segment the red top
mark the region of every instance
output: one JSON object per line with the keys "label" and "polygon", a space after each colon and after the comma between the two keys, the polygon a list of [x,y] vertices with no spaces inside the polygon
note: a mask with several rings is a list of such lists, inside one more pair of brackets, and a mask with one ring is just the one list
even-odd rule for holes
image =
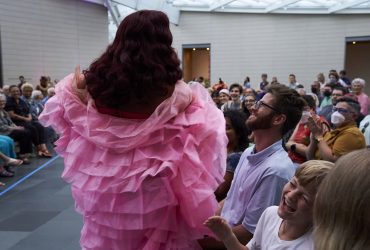
{"label": "red top", "polygon": [[[297,143],[303,144],[307,146],[309,145],[310,141],[310,134],[311,132],[307,125],[306,125],[303,123],[299,123],[298,128],[293,138],[293,141]],[[306,161],[306,157],[299,154],[290,150],[289,150],[288,154],[291,159],[294,163],[298,163],[300,164]]]}
{"label": "red top", "polygon": [[[293,134],[293,140],[294,142],[302,144],[308,146],[310,142],[310,134],[311,132],[307,125],[303,123],[298,123],[298,128],[295,134]],[[288,155],[294,163],[299,163],[299,164],[303,163],[307,161],[306,157],[299,154],[295,152],[293,152],[289,149]],[[327,121],[323,117],[319,117],[320,121],[325,124],[329,129],[330,127]]]}

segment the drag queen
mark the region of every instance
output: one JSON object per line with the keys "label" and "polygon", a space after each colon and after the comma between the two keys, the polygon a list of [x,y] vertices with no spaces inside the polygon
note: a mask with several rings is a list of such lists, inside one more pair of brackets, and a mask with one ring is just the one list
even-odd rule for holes
{"label": "drag queen", "polygon": [[40,119],[45,126],[53,126],[60,134],[56,149],[59,154],[64,157],[65,167],[62,177],[70,183],[77,210],[83,215],[84,221],[80,242],[82,249],[124,249],[128,250],[199,249],[196,240],[211,232],[201,224],[216,211],[217,205],[213,192],[223,180],[225,169],[227,139],[225,133],[225,122],[222,114],[213,103],[207,91],[200,85],[190,87],[181,80],[182,74],[177,56],[172,47],[172,37],[167,16],[163,12],[146,10],[136,12],[126,17],[120,25],[114,41],[107,49],[82,75],[78,72],[68,76],[58,83],[55,96],[48,101]]}

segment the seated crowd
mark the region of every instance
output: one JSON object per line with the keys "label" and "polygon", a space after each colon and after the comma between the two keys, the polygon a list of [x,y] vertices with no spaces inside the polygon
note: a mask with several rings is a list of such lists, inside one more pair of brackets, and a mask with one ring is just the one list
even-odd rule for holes
{"label": "seated crowd", "polygon": [[[339,74],[333,69],[328,74],[329,81],[325,82],[325,75],[320,73],[312,84],[310,91],[306,91],[303,85],[298,83],[294,74],[290,74],[288,84],[279,83],[276,78],[269,84],[267,74],[262,74],[259,89],[253,89],[250,78],[246,77],[243,85],[236,83],[229,85],[221,80],[208,89],[215,104],[225,114],[226,124],[226,131],[229,141],[227,148],[227,167],[223,182],[215,192],[219,205],[219,211],[204,223],[215,233],[198,240],[203,249],[364,249],[370,249],[370,241],[365,234],[369,231],[368,220],[370,213],[365,211],[370,204],[368,192],[364,188],[370,186],[370,181],[366,180],[361,187],[365,193],[363,198],[358,198],[359,194],[346,194],[347,201],[362,202],[357,209],[363,213],[359,215],[363,221],[354,217],[352,223],[348,216],[357,216],[344,214],[346,204],[341,205],[343,210],[338,212],[336,216],[346,218],[330,218],[330,212],[324,209],[336,209],[327,202],[340,197],[330,185],[340,186],[333,177],[329,178],[331,184],[327,184],[324,177],[328,175],[341,175],[345,179],[346,169],[353,167],[350,162],[355,156],[370,158],[369,146],[370,132],[369,98],[364,92],[365,80],[356,77],[351,83],[342,70]],[[332,227],[336,220],[341,231],[345,227],[344,220],[351,227],[344,232],[336,231]],[[354,175],[365,174],[366,165],[357,161],[359,170]],[[339,188],[343,192],[352,190],[350,181],[345,181],[346,188]],[[316,224],[321,232],[315,235]],[[319,187],[321,182],[326,183],[324,188]],[[357,243],[354,234],[360,234]],[[320,201],[320,205],[316,205],[316,197]],[[356,204],[348,204],[349,210]],[[245,126],[240,126],[241,121],[245,121]],[[332,198],[324,192],[331,192]],[[333,230],[333,234],[323,231]],[[333,242],[329,244],[324,238]],[[231,118],[239,115],[239,119]],[[338,235],[346,233],[354,235]],[[242,140],[244,145],[238,145]]]}
{"label": "seated crowd", "polygon": [[[5,85],[0,90],[0,171],[0,177],[14,177],[15,167],[24,164],[29,164],[31,155],[35,154],[39,157],[44,157],[49,158],[52,156],[47,147],[47,142],[53,143],[56,139],[56,135],[52,128],[46,128],[38,122],[38,117],[42,111],[45,103],[50,98],[55,94],[54,88],[50,82],[48,77],[42,76],[40,80],[40,84],[35,87],[31,84],[26,82],[23,76],[19,77],[20,83],[17,85]],[[19,148],[18,155],[15,151],[15,143],[17,143]],[[0,185],[5,185],[1,181]]]}
{"label": "seated crowd", "polygon": [[[219,203],[219,208],[215,215],[208,219],[205,224],[210,230],[208,235],[198,241],[202,249],[316,249],[321,250],[370,249],[370,240],[368,236],[370,212],[370,179],[366,177],[370,169],[370,151],[367,147],[370,142],[370,131],[369,98],[364,92],[365,80],[358,78],[350,81],[342,70],[339,75],[335,70],[331,70],[328,75],[329,82],[325,82],[325,75],[320,73],[312,84],[310,91],[306,91],[303,85],[298,83],[294,74],[289,74],[287,85],[280,83],[275,76],[270,83],[267,74],[262,74],[258,89],[254,89],[249,77],[246,77],[243,84],[234,83],[229,86],[221,79],[208,90],[216,106],[224,113],[228,142],[226,163],[227,167],[224,180],[215,191],[215,196]],[[20,85],[3,86],[0,98],[0,177],[13,177],[14,167],[31,162],[29,156],[34,152],[40,157],[52,157],[45,144],[55,139],[55,132],[50,128],[45,128],[37,120],[45,104],[55,93],[49,77],[41,77],[40,84],[35,87],[20,78]],[[197,80],[204,88],[208,85],[202,76]],[[14,150],[14,142],[18,142],[19,148],[18,156]],[[197,84],[193,81],[189,84]]]}

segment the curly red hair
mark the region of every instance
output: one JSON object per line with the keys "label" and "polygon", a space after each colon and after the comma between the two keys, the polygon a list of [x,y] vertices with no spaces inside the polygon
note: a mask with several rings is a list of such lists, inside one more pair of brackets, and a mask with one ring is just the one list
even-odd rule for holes
{"label": "curly red hair", "polygon": [[133,100],[141,101],[150,100],[154,95],[159,96],[163,96],[167,95],[168,86],[173,86],[178,80],[182,78],[182,72],[180,68],[180,62],[174,50],[171,46],[173,38],[169,26],[169,19],[163,12],[150,10],[142,10],[129,15],[123,20],[118,29],[114,41],[99,58],[90,65],[89,69],[84,71],[87,87],[90,94],[99,106],[114,108],[119,108]]}

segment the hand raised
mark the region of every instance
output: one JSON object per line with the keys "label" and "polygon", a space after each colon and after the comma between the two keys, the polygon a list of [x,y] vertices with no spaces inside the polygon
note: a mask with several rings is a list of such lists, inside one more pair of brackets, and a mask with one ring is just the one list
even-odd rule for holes
{"label": "hand raised", "polygon": [[309,128],[312,134],[315,138],[322,136],[323,136],[323,125],[319,119],[315,119],[311,117],[309,117],[308,120],[307,125]]}
{"label": "hand raised", "polygon": [[88,93],[86,86],[86,83],[85,78],[83,74],[81,74],[80,65],[77,65],[75,69],[75,72],[72,84],[72,89],[73,91],[82,102],[87,103]]}
{"label": "hand raised", "polygon": [[231,236],[232,236],[233,233],[231,228],[227,222],[226,221],[226,220],[219,216],[213,216],[209,218],[204,222],[204,225],[208,227],[220,240],[225,240]]}

